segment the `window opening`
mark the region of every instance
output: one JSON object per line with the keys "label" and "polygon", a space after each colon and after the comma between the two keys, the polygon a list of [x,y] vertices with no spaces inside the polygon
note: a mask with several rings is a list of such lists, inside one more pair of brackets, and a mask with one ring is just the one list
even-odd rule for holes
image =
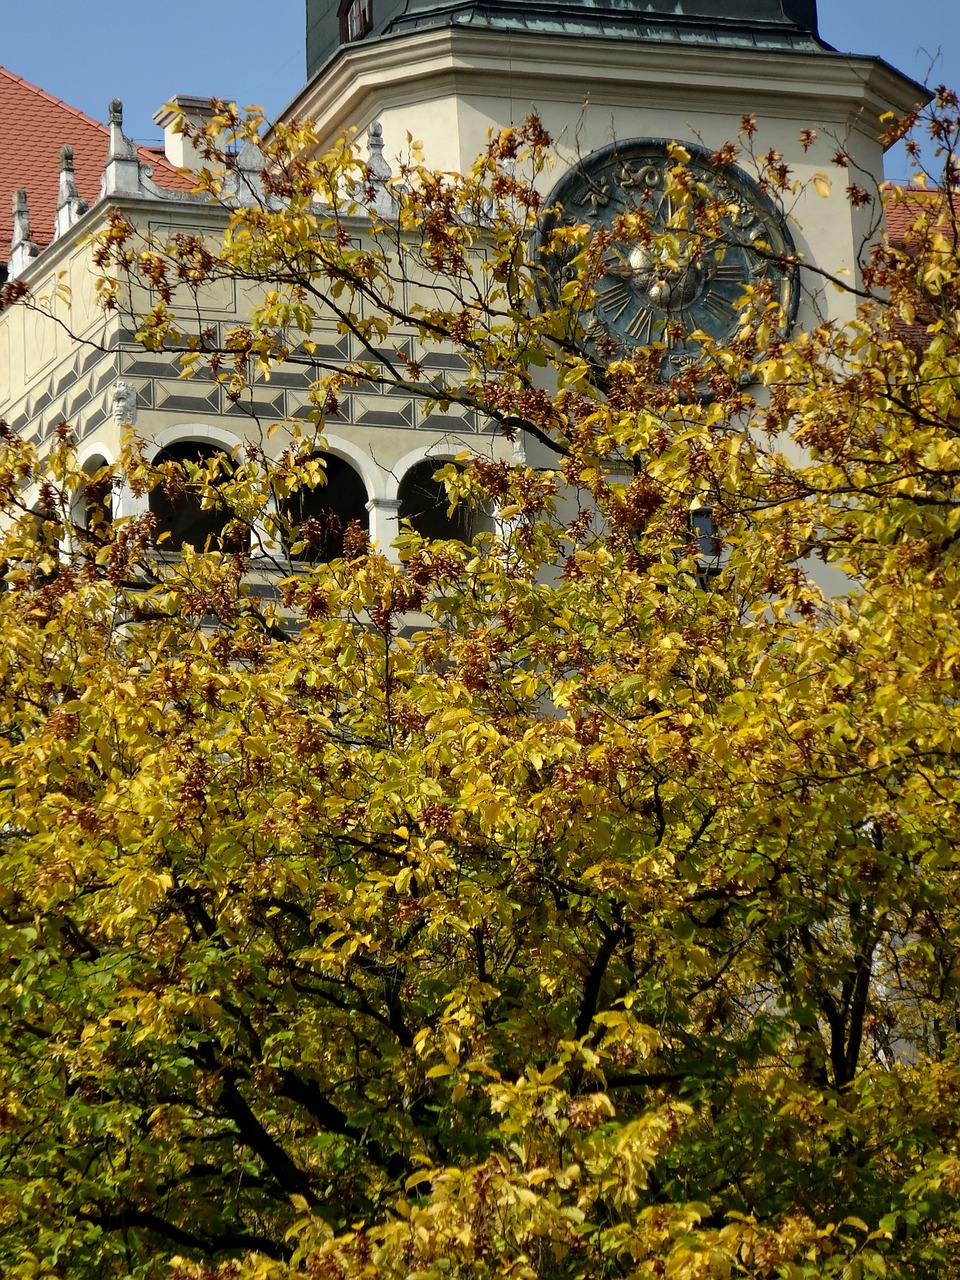
{"label": "window opening", "polygon": [[340,37],[342,43],[354,42],[363,38],[372,29],[372,0],[344,0],[340,7],[339,15],[340,21]]}
{"label": "window opening", "polygon": [[[224,499],[205,509],[200,495],[175,479],[166,485],[160,483],[151,491],[149,499],[150,510],[157,518],[156,538],[169,534],[159,545],[161,550],[180,552],[186,545],[200,551],[226,549],[224,534],[234,516]],[[156,467],[166,462],[204,464],[217,457],[223,459],[226,466],[220,484],[228,479],[232,465],[223,450],[210,445],[193,442],[181,442],[162,449],[153,462]]]}
{"label": "window opening", "polygon": [[369,532],[368,494],[362,478],[350,464],[335,455],[315,453],[324,463],[326,482],[311,488],[305,484],[281,504],[282,514],[292,527],[284,539],[288,550],[295,544],[304,543],[303,548],[297,552],[296,558],[307,563],[325,563],[343,556],[345,535],[352,524]]}
{"label": "window opening", "polygon": [[690,525],[692,538],[699,546],[700,576],[709,579],[719,573],[722,567],[723,541],[719,534],[710,509],[701,508],[691,512]]}
{"label": "window opening", "polygon": [[493,523],[488,513],[461,504],[449,515],[449,501],[444,484],[433,477],[443,464],[442,460],[426,459],[414,465],[402,478],[398,490],[400,522],[408,521],[416,532],[426,539],[455,539],[469,544],[478,532],[492,531]]}
{"label": "window opening", "polygon": [[85,487],[83,493],[83,524],[86,531],[95,535],[105,533],[113,519],[113,506],[114,498],[112,477],[108,475],[100,478],[94,478],[99,471],[107,466],[105,460],[98,458],[87,466],[86,470],[92,477]]}

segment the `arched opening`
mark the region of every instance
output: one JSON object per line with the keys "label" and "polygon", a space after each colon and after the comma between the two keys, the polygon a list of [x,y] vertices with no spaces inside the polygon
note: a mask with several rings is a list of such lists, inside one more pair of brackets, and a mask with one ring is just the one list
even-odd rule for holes
{"label": "arched opening", "polygon": [[[235,517],[225,500],[218,499],[210,506],[204,509],[202,496],[189,486],[185,476],[172,473],[153,488],[149,496],[149,506],[157,521],[156,537],[162,550],[179,552],[187,545],[199,551],[227,549],[236,545],[235,538],[225,539],[224,533]],[[228,479],[233,466],[225,451],[213,444],[186,441],[173,444],[161,450],[154,459],[154,466],[159,467],[166,463],[205,465],[216,459],[220,459],[220,478],[216,483],[217,487]],[[241,538],[245,546],[249,539]]]}
{"label": "arched opening", "polygon": [[417,463],[404,474],[398,487],[399,517],[401,523],[407,521],[421,537],[432,540],[453,539],[468,543],[479,533],[493,530],[493,520],[486,512],[461,504],[456,507],[452,514],[448,514],[449,502],[444,484],[434,478],[437,471],[443,467],[445,461],[427,458]]}
{"label": "arched opening", "polygon": [[94,537],[104,536],[112,522],[114,497],[112,476],[98,474],[110,464],[100,455],[89,460],[84,466],[84,471],[90,478],[82,492],[82,512],[78,521],[86,531]]}
{"label": "arched opening", "polygon": [[307,563],[326,563],[343,556],[346,535],[351,525],[369,533],[368,494],[363,480],[353,466],[336,455],[321,453],[312,455],[324,463],[325,482],[312,487],[305,483],[281,504],[281,512],[290,527],[284,539],[287,550],[297,546],[296,558]]}

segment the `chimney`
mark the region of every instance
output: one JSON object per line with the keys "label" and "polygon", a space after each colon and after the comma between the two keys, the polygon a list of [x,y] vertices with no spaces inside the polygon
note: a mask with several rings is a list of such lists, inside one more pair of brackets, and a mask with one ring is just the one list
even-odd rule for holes
{"label": "chimney", "polygon": [[175,124],[181,118],[194,129],[202,129],[214,114],[210,98],[203,98],[186,95],[177,95],[155,113],[152,119],[164,130],[164,152],[168,161],[176,167],[197,171],[207,163],[194,145],[193,141],[185,138],[183,134],[175,130]]}

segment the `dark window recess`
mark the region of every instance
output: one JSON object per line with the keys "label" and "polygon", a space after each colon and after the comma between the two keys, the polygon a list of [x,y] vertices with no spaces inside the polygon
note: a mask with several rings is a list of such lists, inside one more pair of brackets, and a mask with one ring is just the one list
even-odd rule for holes
{"label": "dark window recess", "polygon": [[35,507],[24,520],[24,528],[37,545],[37,551],[50,551],[58,555],[65,536],[64,526],[57,512]]}
{"label": "dark window recess", "polygon": [[[113,487],[111,478],[109,476],[99,479],[92,479],[86,486],[83,493],[84,507],[83,521],[85,529],[91,534],[104,533],[113,520]],[[94,474],[107,465],[104,460],[100,459],[89,465],[89,471]]]}
{"label": "dark window recess", "polygon": [[363,480],[350,464],[335,455],[319,454],[325,465],[326,483],[312,488],[305,485],[283,503],[281,509],[283,516],[293,526],[286,540],[288,550],[295,543],[305,543],[303,549],[298,551],[296,558],[309,563],[326,563],[344,555],[344,537],[350,525],[357,525],[365,532],[369,530],[368,497]]}
{"label": "dark window recess", "polygon": [[402,478],[398,492],[400,522],[407,521],[421,537],[432,540],[453,539],[469,543],[477,533],[492,530],[493,522],[486,513],[461,504],[456,507],[452,515],[448,515],[449,501],[444,484],[434,479],[434,475],[444,465],[443,461],[428,459],[413,466]]}
{"label": "dark window recess", "polygon": [[[234,516],[225,501],[218,501],[208,509],[203,509],[201,496],[187,487],[186,478],[176,477],[166,484],[160,483],[151,491],[149,499],[150,510],[157,518],[157,540],[164,534],[170,534],[159,545],[161,550],[180,551],[186,545],[198,550],[238,550],[250,545],[246,532],[241,533],[238,541],[224,535]],[[183,442],[164,448],[153,461],[156,467],[166,462],[204,464],[217,457],[224,459],[228,469],[230,465],[226,454],[213,446],[192,442]]]}
{"label": "dark window recess", "polygon": [[371,29],[373,24],[372,15],[372,8],[373,0],[343,0],[339,12],[341,43],[348,43],[362,39]]}
{"label": "dark window recess", "polygon": [[698,545],[702,574],[711,575],[720,571],[721,565],[723,542],[716,529],[711,510],[707,509],[699,509],[691,513],[690,522],[692,538]]}

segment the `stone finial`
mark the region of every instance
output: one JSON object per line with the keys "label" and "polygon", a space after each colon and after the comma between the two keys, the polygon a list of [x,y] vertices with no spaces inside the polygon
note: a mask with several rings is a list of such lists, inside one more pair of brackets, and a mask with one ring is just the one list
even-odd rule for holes
{"label": "stone finial", "polygon": [[252,138],[245,137],[236,157],[225,188],[225,196],[241,206],[254,206],[263,203],[264,197],[262,178],[263,158],[260,148]]}
{"label": "stone finial", "polygon": [[58,239],[74,225],[87,210],[88,204],[80,198],[75,178],[74,153],[72,146],[64,146],[60,153],[60,173],[57,210],[55,225],[54,238]]}
{"label": "stone finial", "polygon": [[26,189],[17,189],[13,195],[12,202],[13,236],[12,243],[14,247],[30,240],[30,223]]}
{"label": "stone finial", "polygon": [[101,195],[107,197],[117,195],[140,195],[140,166],[137,148],[123,132],[123,110],[121,99],[113,99],[109,105],[109,135],[108,152],[101,187]]}
{"label": "stone finial", "polygon": [[384,155],[384,147],[382,126],[379,121],[373,121],[369,127],[367,138],[368,157],[366,166],[369,185],[373,188],[373,198],[369,202],[370,210],[381,218],[392,218],[396,213],[396,201],[388,186],[393,176],[392,168]]}
{"label": "stone finial", "polygon": [[167,201],[191,201],[195,199],[191,193],[162,187],[153,180],[153,169],[150,165],[141,163],[140,154],[136,146],[123,132],[123,116],[122,101],[113,98],[109,106],[109,135],[108,152],[101,182],[100,197],[108,199],[112,197],[127,197]]}
{"label": "stone finial", "polygon": [[8,265],[8,278],[12,280],[23,274],[30,264],[39,254],[39,248],[30,238],[30,223],[27,196],[25,189],[19,189],[13,194],[12,207],[13,234],[11,245],[11,253]]}
{"label": "stone finial", "polygon": [[112,99],[109,105],[109,119],[110,141],[108,153],[108,160],[138,160],[138,153],[135,145],[125,134],[123,130],[123,107],[121,99]]}
{"label": "stone finial", "polygon": [[377,182],[386,183],[392,178],[393,174],[392,168],[384,155],[384,148],[382,124],[378,121],[373,121],[369,127],[367,144],[368,148],[367,168],[371,178]]}

